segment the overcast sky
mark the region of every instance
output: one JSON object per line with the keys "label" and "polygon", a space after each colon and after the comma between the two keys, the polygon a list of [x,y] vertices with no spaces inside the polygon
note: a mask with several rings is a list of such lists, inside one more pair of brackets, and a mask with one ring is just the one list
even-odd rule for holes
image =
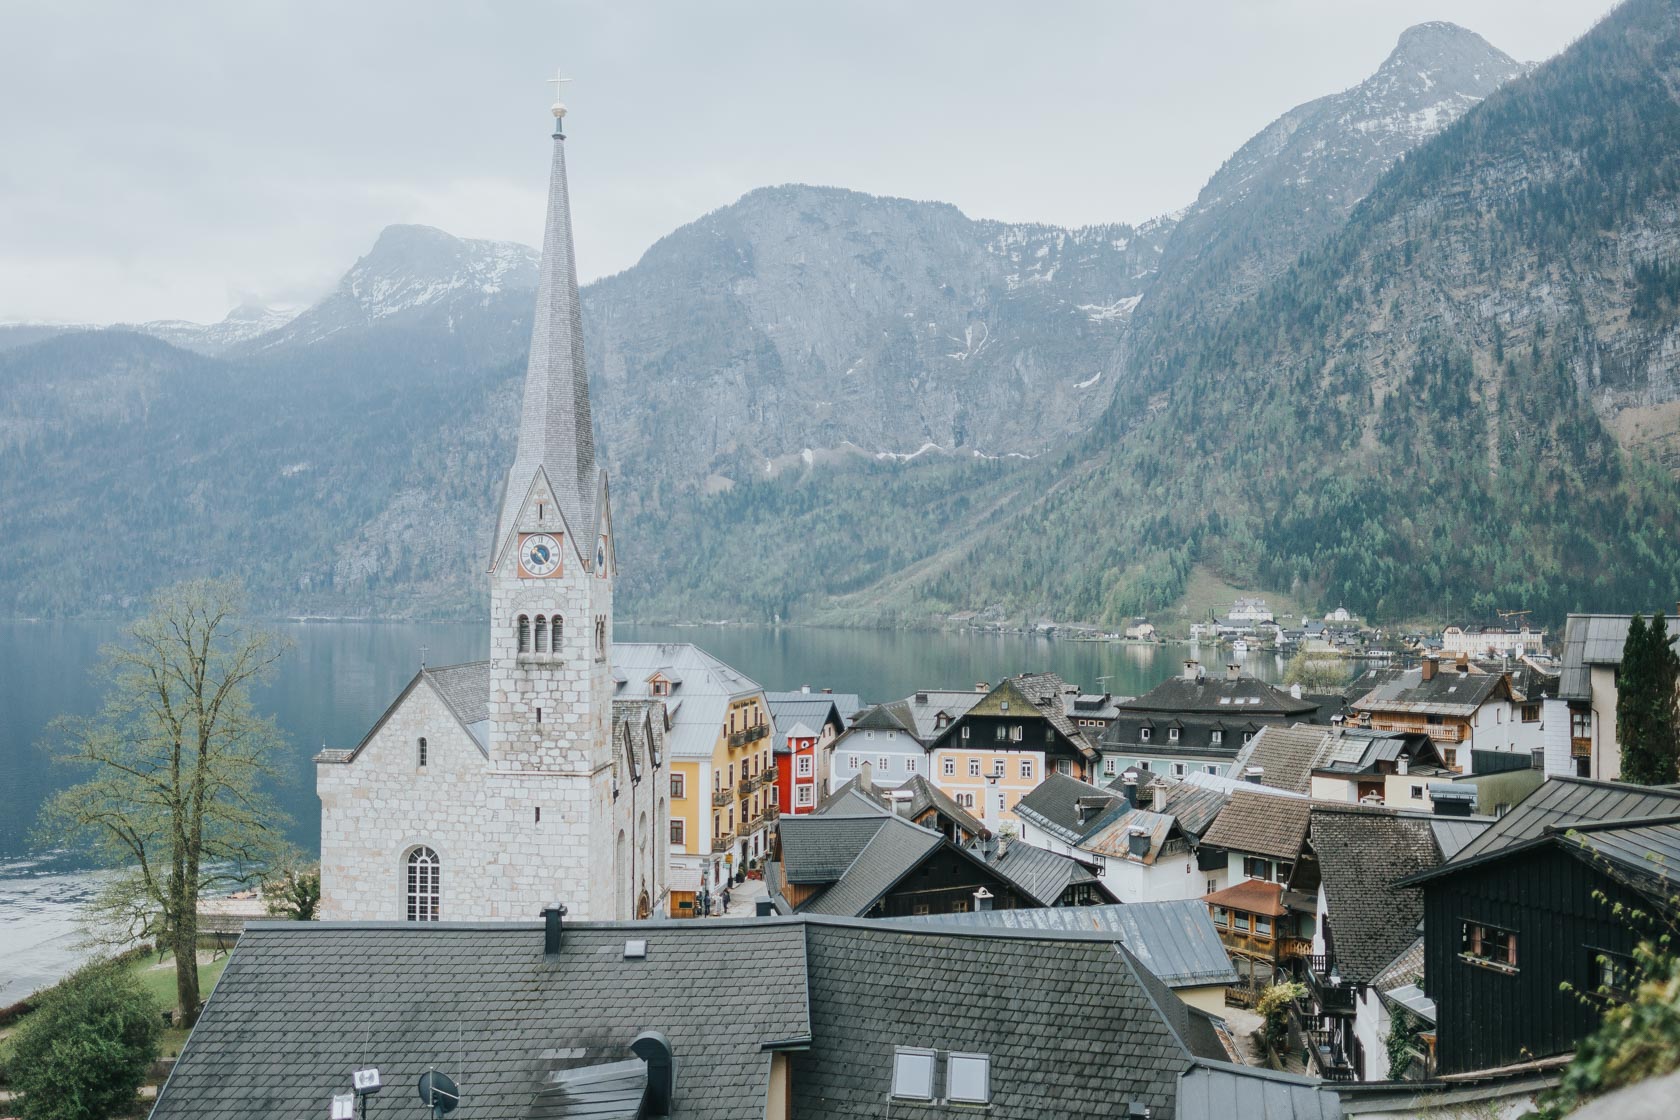
{"label": "overcast sky", "polygon": [[1253,133],[1291,106],[1359,82],[1379,65],[1407,25],[1451,19],[1523,61],[1551,57],[1614,5],[1605,0],[1267,0],[1034,3],[957,0],[443,4],[425,0],[169,4],[9,2],[0,22],[0,321],[114,322],[161,318],[218,319],[240,300],[304,303],[324,292],[388,223],[421,222],[464,236],[540,242],[547,155],[549,77],[558,63],[571,75],[568,153],[580,265],[586,279],[628,268],[656,238],[757,186],[800,181],[952,203],[974,216],[1068,224],[1142,219],[1186,205],[1212,171]]}

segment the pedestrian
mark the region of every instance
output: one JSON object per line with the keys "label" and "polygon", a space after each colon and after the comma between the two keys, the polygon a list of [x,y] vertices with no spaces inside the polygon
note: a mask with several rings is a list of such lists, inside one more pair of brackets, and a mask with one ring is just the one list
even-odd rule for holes
{"label": "pedestrian", "polygon": [[731,892],[729,887],[725,886],[721,895],[724,915],[728,913],[729,906],[731,898]]}

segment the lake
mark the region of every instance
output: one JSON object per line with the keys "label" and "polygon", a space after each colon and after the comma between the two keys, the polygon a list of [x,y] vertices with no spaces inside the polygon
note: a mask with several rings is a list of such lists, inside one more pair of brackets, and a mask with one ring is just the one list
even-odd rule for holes
{"label": "lake", "polygon": [[[0,962],[0,1007],[59,975],[75,961],[71,918],[91,887],[85,864],[72,853],[43,852],[31,837],[41,804],[73,775],[52,763],[44,742],[50,721],[61,714],[92,712],[99,702],[98,649],[119,635],[118,624],[79,622],[0,622],[0,766],[8,779],[0,784]],[[1178,669],[1189,647],[1059,641],[1024,635],[698,626],[682,627],[631,624],[616,629],[615,640],[694,642],[772,690],[827,687],[875,701],[901,697],[922,688],[966,688],[1026,671],[1053,671],[1088,690],[1138,695]],[[292,841],[310,852],[318,847],[319,817],[311,758],[322,746],[353,747],[423,662],[440,665],[486,657],[489,634],[485,623],[287,623],[274,626],[293,643],[272,680],[254,695],[258,711],[274,714],[288,741],[273,794],[289,818]],[[1258,677],[1276,681],[1282,667],[1272,655],[1250,655],[1246,667]]]}

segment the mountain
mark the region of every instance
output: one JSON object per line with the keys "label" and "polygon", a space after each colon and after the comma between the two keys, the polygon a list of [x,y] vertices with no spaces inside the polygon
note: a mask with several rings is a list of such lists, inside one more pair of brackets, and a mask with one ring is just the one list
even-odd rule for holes
{"label": "mountain", "polygon": [[[1674,0],[1633,0],[1558,58],[1529,72],[1450,24],[1413,29],[1371,81],[1288,113],[1231,159],[1182,218],[1074,230],[973,220],[947,206],[796,185],[757,191],[663,238],[634,267],[583,292],[594,395],[619,518],[622,616],[913,622],[964,608],[1012,618],[1114,619],[1174,603],[1197,570],[1389,618],[1527,606],[1541,613],[1669,602],[1680,579],[1676,326],[1680,303]],[[0,557],[0,600],[20,614],[115,610],[157,582],[204,570],[243,572],[267,610],[432,615],[481,610],[480,548],[511,436],[529,324],[532,251],[393,226],[329,296],[287,323],[205,357],[126,331],[83,332],[0,349],[0,521],[13,530]],[[94,525],[113,546],[98,564],[66,563],[61,549]]]}
{"label": "mountain", "polygon": [[1408,28],[1376,72],[1353,88],[1294,107],[1248,141],[1212,176],[1178,224],[1165,249],[1159,277],[1144,305],[1145,316],[1161,310],[1169,321],[1206,310],[1210,299],[1226,307],[1278,276],[1303,251],[1318,244],[1338,228],[1354,207],[1405,153],[1435,135],[1526,68],[1486,42],[1481,36],[1450,23],[1432,22]]}
{"label": "mountain", "polygon": [[223,320],[208,325],[182,320],[162,320],[121,327],[152,336],[181,348],[208,355],[220,354],[246,341],[279,329],[294,319],[298,312],[295,308],[242,305],[232,310]]}
{"label": "mountain", "polygon": [[462,239],[425,226],[399,225],[385,228],[368,254],[358,260],[330,294],[280,327],[251,337],[238,352],[252,354],[309,346],[345,333],[361,333],[377,327],[443,333],[467,333],[479,337],[489,347],[507,347],[516,333],[508,331],[509,323],[529,320],[530,293],[535,290],[540,253],[518,243]]}

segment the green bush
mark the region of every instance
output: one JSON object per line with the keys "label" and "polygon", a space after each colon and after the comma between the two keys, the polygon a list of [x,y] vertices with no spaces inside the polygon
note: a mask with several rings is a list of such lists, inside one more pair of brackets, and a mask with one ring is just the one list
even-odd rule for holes
{"label": "green bush", "polygon": [[38,1008],[25,1019],[16,1032],[9,1069],[11,1085],[21,1093],[20,1114],[25,1120],[99,1120],[133,1110],[137,1091],[157,1053],[162,1026],[156,1006],[129,970],[114,961],[98,961],[83,968],[41,996]]}

